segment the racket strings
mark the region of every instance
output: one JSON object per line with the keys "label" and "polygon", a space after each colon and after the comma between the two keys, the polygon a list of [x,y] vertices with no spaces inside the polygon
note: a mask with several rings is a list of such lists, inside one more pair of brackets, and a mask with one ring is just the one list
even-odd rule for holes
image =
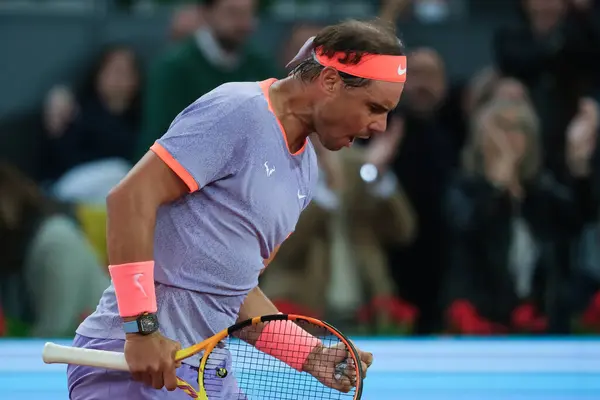
{"label": "racket strings", "polygon": [[[355,398],[356,389],[352,387],[347,394],[326,386],[322,381],[333,382],[336,378],[341,379],[340,372],[345,373],[345,370],[335,370],[335,364],[348,363],[346,370],[352,370],[353,362],[349,357],[350,353],[344,343],[327,329],[304,321],[300,321],[296,323],[322,341],[322,346],[326,349],[326,356],[310,357],[306,360],[299,360],[300,364],[307,363],[313,371],[317,371],[320,380],[305,372],[299,372],[276,358],[257,350],[240,337],[252,343],[258,339],[258,332],[255,326],[250,326],[237,333],[235,337],[229,336],[223,342],[224,346],[214,349],[208,356],[203,375],[204,386],[209,400],[223,399],[232,400],[291,400],[304,399],[349,400]],[[272,344],[285,350],[294,339],[291,332],[289,335],[279,335],[276,340],[282,342]]]}

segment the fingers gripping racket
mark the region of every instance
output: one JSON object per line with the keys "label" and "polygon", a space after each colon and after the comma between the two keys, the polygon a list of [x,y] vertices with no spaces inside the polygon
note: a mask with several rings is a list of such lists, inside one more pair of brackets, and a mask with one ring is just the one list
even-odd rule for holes
{"label": "fingers gripping racket", "polygon": [[[359,354],[348,338],[331,325],[318,319],[295,315],[278,314],[258,317],[236,324],[197,344],[177,352],[175,360],[180,361],[202,352],[198,375],[198,391],[189,383],[178,378],[178,388],[194,399],[204,400],[223,399],[247,400],[314,399],[334,399],[357,400],[362,396],[363,375]],[[313,349],[303,363],[303,373],[270,355],[258,350],[251,344],[255,344],[266,324],[291,321],[320,340],[320,344]],[[128,366],[123,353],[61,346],[46,342],[43,353],[44,362],[82,365],[116,370],[129,371]],[[266,344],[270,349],[285,348],[293,341],[293,329],[267,339],[271,342]]]}

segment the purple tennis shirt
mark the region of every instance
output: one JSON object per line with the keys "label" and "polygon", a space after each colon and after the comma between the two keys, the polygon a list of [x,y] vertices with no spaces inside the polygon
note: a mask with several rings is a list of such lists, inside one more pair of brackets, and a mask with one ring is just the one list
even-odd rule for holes
{"label": "purple tennis shirt", "polygon": [[[310,201],[317,179],[318,170],[316,154],[308,138],[298,153],[290,153],[283,128],[271,109],[268,92],[275,78],[261,82],[227,83],[202,96],[177,116],[164,136],[153,145],[152,149],[189,187],[190,193],[158,210],[154,244],[156,294],[158,305],[158,316],[163,334],[187,347],[211,336],[235,322],[241,305],[250,290],[257,286],[264,260],[293,232],[300,215]],[[103,293],[96,311],[78,327],[77,334],[100,339],[125,339],[113,285]],[[192,365],[198,365],[198,356],[187,360]]]}

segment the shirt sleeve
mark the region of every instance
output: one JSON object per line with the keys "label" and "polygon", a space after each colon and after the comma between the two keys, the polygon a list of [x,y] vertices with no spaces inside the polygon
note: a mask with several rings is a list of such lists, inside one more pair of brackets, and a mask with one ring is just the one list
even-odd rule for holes
{"label": "shirt sleeve", "polygon": [[165,134],[152,145],[151,150],[169,166],[185,183],[192,193],[213,182],[234,174],[238,171],[245,159],[247,130],[244,126],[243,114],[240,109],[221,99],[216,101],[209,95],[201,98],[194,103],[177,116]]}

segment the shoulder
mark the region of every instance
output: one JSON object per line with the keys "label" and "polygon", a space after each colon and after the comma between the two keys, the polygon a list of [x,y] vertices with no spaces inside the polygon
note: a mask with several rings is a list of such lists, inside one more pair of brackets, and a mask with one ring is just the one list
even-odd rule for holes
{"label": "shoulder", "polygon": [[273,117],[269,110],[267,102],[263,95],[262,90],[258,82],[234,82],[221,85],[202,96],[176,116],[166,133],[159,141],[164,146],[169,146],[169,142],[178,146],[208,146],[222,148],[234,148],[245,153],[250,143],[256,139],[256,134],[267,123],[272,123]]}
{"label": "shoulder", "polygon": [[[192,109],[196,106],[205,106],[209,104],[220,106],[228,106],[241,107],[241,111],[258,111],[261,109],[268,110],[267,103],[259,82],[228,82],[217,87],[199,98],[191,105]],[[237,113],[237,109],[230,110]]]}
{"label": "shoulder", "polygon": [[180,113],[173,122],[173,126],[196,126],[206,130],[217,129],[222,135],[235,132],[239,136],[249,132],[260,125],[270,113],[267,103],[257,82],[234,82],[221,85],[199,98]]}
{"label": "shoulder", "polygon": [[154,64],[155,66],[164,67],[175,66],[188,59],[194,50],[195,46],[193,39],[189,38],[178,43],[171,45],[159,56]]}

